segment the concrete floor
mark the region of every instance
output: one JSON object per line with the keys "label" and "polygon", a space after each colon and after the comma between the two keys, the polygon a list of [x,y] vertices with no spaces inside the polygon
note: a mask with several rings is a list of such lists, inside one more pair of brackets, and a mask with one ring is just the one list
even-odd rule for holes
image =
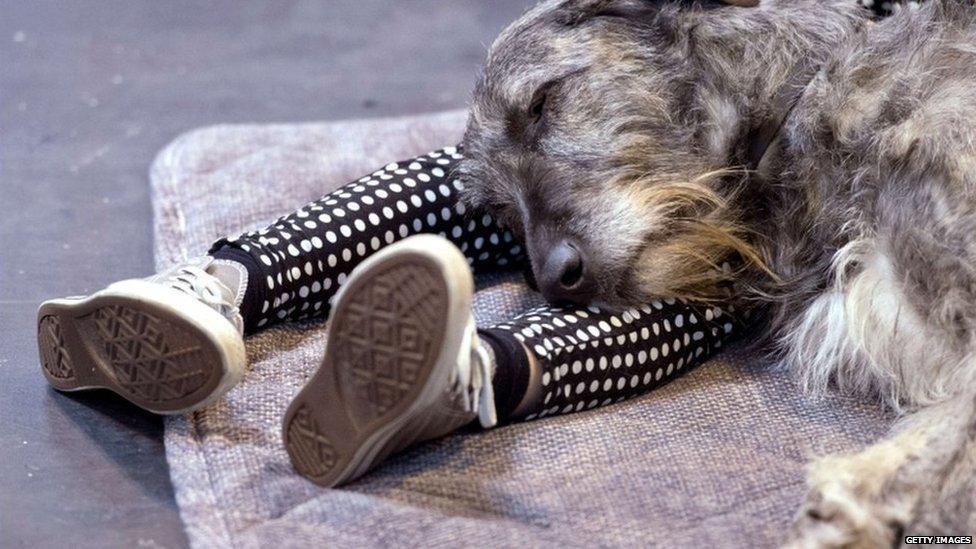
{"label": "concrete floor", "polygon": [[103,392],[66,396],[47,389],[36,357],[34,315],[41,299],[90,292],[118,279],[149,274],[152,269],[150,208],[146,173],[155,152],[179,133],[201,125],[223,122],[269,122],[339,119],[413,113],[463,107],[487,44],[498,31],[530,4],[532,0],[332,0],[325,2],[241,0],[199,1],[130,1],[0,0],[0,229],[0,447],[0,547],[123,546],[177,547],[186,545],[166,467],[159,419]]}

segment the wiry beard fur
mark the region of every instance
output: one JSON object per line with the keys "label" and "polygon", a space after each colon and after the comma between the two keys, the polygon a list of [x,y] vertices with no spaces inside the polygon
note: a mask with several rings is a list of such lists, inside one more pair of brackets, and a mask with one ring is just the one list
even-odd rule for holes
{"label": "wiry beard fur", "polygon": [[[639,176],[629,182],[631,198],[647,221],[647,235],[639,253],[635,257],[625,285],[638,290],[623,297],[632,303],[645,301],[655,297],[672,297],[712,303],[728,303],[733,294],[733,283],[740,282],[739,292],[747,290],[741,283],[759,272],[775,277],[765,264],[763,253],[754,243],[756,235],[742,222],[744,215],[735,204],[736,194],[728,188],[743,187],[744,174],[737,170],[717,170],[688,181],[661,183]],[[714,189],[717,184],[727,189],[721,194]]]}

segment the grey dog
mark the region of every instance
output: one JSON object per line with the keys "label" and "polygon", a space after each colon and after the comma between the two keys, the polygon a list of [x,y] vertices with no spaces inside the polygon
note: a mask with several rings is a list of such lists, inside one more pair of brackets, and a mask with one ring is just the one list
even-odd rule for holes
{"label": "grey dog", "polygon": [[788,537],[793,546],[890,546],[911,533],[966,533],[976,522],[976,150],[976,11],[971,0],[934,0],[876,24],[851,0],[739,0],[735,1],[551,0],[542,2],[503,32],[493,45],[470,112],[461,171],[470,204],[486,208],[524,237],[539,288],[549,299],[622,305],[662,296],[728,301],[754,312],[761,343],[811,391],[824,391],[830,385],[879,401],[903,416],[889,437],[858,454],[821,458],[808,469],[809,494]]}

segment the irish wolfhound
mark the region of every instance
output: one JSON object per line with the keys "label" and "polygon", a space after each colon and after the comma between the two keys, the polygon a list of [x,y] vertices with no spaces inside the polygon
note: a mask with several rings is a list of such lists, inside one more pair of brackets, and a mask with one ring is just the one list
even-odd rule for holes
{"label": "irish wolfhound", "polygon": [[539,287],[549,299],[624,304],[667,295],[707,301],[730,298],[755,312],[764,346],[812,391],[823,391],[830,384],[883,402],[905,415],[889,438],[856,455],[824,458],[809,468],[810,491],[788,539],[800,546],[891,546],[905,533],[972,533],[976,511],[974,398],[976,385],[976,11],[971,0],[935,0],[876,24],[851,0],[762,0],[664,2],[649,0],[547,0],[512,25],[496,40],[477,88],[464,141],[466,159],[461,166],[471,204],[488,208],[525,238]]}

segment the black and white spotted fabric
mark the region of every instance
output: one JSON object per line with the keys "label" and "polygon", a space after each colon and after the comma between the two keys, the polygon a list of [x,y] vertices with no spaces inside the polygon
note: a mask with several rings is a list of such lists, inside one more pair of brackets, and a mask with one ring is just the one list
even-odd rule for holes
{"label": "black and white spotted fabric", "polygon": [[546,306],[531,310],[513,320],[488,329],[493,333],[505,332],[524,344],[543,364],[541,400],[521,418],[527,420],[602,406],[642,394],[695,366],[716,351],[734,331],[736,322],[718,307],[698,307],[673,300],[657,300],[646,305],[617,312],[608,311],[593,307],[570,309]]}
{"label": "black and white spotted fabric", "polygon": [[497,226],[489,214],[469,214],[456,196],[462,184],[448,175],[462,156],[456,147],[449,147],[403,162],[393,163],[283,217],[267,228],[243,234],[233,241],[221,240],[212,247],[211,254],[240,261],[241,254],[228,255],[225,249],[229,247],[243,252],[259,266],[259,277],[251,276],[246,303],[241,307],[248,333],[282,320],[300,320],[327,315],[332,298],[354,268],[372,253],[384,246],[418,233],[435,233],[450,240],[461,249],[476,272],[486,269],[522,268],[524,251],[510,232]]}
{"label": "black and white spotted fabric", "polygon": [[[408,160],[391,164],[281,218],[267,228],[243,234],[235,239],[217,241],[210,254],[247,265],[250,280],[241,310],[248,333],[282,321],[326,316],[336,293],[351,271],[374,251],[416,233],[435,233],[449,239],[462,250],[475,272],[526,267],[524,250],[515,236],[484,213],[467,211],[457,196],[462,184],[450,175],[462,156],[458,148],[450,147]],[[504,348],[526,348],[542,367],[542,396],[524,419],[592,408],[641,394],[701,362],[733,331],[733,322],[717,308],[701,309],[683,302],[656,301],[646,306],[616,313],[587,308],[542,307],[486,330],[491,335],[521,342]],[[510,382],[517,364],[497,364],[498,371]],[[517,403],[521,395],[499,394],[495,398]],[[511,382],[495,385],[497,392],[513,391]],[[512,356],[496,352],[497,357]]]}

